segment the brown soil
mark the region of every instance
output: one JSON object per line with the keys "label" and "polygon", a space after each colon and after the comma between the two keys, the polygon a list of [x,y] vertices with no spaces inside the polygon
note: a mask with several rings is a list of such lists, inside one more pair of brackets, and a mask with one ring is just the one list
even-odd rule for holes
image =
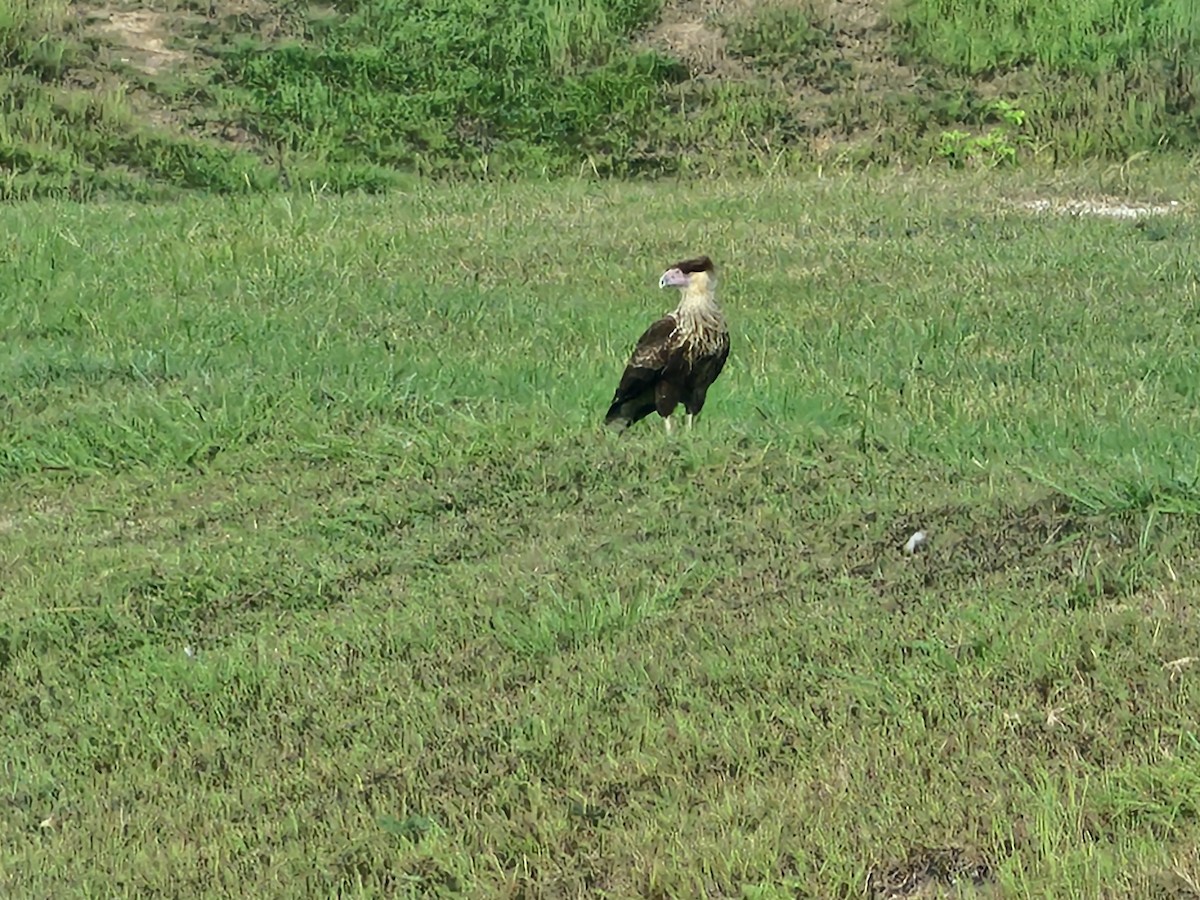
{"label": "brown soil", "polygon": [[975,856],[957,848],[914,849],[904,861],[879,867],[871,873],[868,883],[869,896],[875,900],[925,900],[962,896],[961,888],[974,889],[972,896],[981,897],[999,895],[988,892],[993,885],[991,869],[985,862]]}
{"label": "brown soil", "polygon": [[90,30],[107,39],[118,52],[118,59],[149,75],[156,75],[164,70],[191,61],[191,54],[167,47],[172,37],[165,14],[144,9],[122,10],[99,8],[90,13],[85,21]]}
{"label": "brown soil", "polygon": [[[863,112],[901,90],[911,91],[918,82],[917,72],[895,60],[885,33],[884,0],[667,0],[659,22],[642,37],[640,43],[679,58],[697,80],[743,81],[766,80],[784,89],[798,125],[810,132],[812,149],[819,157],[852,144],[880,128],[878,116]],[[812,49],[811,74],[765,70],[729,51],[726,28],[772,7],[799,8],[813,25],[828,35],[822,47]],[[847,96],[851,93],[858,99],[853,111],[848,109]]]}
{"label": "brown soil", "polygon": [[[1051,496],[1031,505],[993,511],[974,508],[948,508],[922,511],[892,523],[884,534],[867,538],[848,554],[846,569],[850,575],[866,580],[887,602],[901,607],[922,589],[945,589],[1008,579],[1036,578],[1058,584],[1069,597],[1076,588],[1101,585],[1105,593],[1120,591],[1121,562],[1134,543],[1127,527],[1106,516],[1088,516],[1075,511],[1065,497]],[[925,531],[929,539],[911,556],[902,551],[910,536],[918,530]],[[1087,560],[1092,558],[1090,580],[1083,578]]]}
{"label": "brown soil", "polygon": [[237,124],[214,119],[203,110],[176,104],[153,88],[171,75],[189,81],[214,64],[205,47],[207,36],[222,31],[253,32],[268,40],[280,35],[287,12],[268,0],[197,0],[192,8],[185,6],[170,13],[140,7],[131,9],[114,6],[77,4],[78,31],[98,48],[95,71],[83,67],[70,72],[65,80],[67,86],[90,89],[111,80],[108,70],[131,70],[126,87],[128,101],[142,122],[154,128],[233,146],[255,145],[256,138]]}
{"label": "brown soil", "polygon": [[866,51],[857,54],[865,59],[873,55],[883,56],[885,44],[881,39],[871,40],[871,32],[876,30],[883,20],[883,0],[721,0],[720,0],[671,0],[665,4],[659,23],[644,36],[644,43],[675,55],[692,68],[695,73],[735,77],[745,75],[748,70],[738,61],[727,55],[723,23],[753,15],[759,8],[773,6],[798,8],[809,14],[810,20],[833,32],[837,45],[845,51]]}

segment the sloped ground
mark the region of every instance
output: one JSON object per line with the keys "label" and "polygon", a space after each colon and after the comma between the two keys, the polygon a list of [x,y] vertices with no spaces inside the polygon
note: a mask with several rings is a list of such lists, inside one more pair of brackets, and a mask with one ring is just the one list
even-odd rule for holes
{"label": "sloped ground", "polygon": [[[277,5],[261,0],[195,0],[204,12],[186,8],[170,11],[81,3],[77,5],[82,39],[96,49],[95,68],[102,72],[109,71],[126,83],[131,104],[144,124],[209,140],[215,140],[260,149],[250,132],[222,119],[198,90],[218,66],[212,47],[238,36],[270,40],[283,36],[286,17],[278,12]],[[100,79],[88,73],[83,86]]]}
{"label": "sloped ground", "polygon": [[[100,189],[140,195],[166,186],[230,192],[299,184],[335,190],[387,188],[411,173],[458,178],[586,171],[625,178],[725,171],[755,174],[791,164],[925,162],[938,158],[955,167],[1006,164],[1022,159],[1126,158],[1147,148],[1188,146],[1192,140],[1190,70],[1180,64],[1176,85],[1154,78],[1164,50],[1151,48],[1140,72],[1115,74],[1113,84],[1094,84],[1088,77],[1001,67],[969,77],[953,61],[937,64],[913,42],[923,32],[890,0],[669,0],[649,27],[642,13],[621,24],[567,21],[578,7],[557,7],[563,34],[584,42],[565,51],[576,67],[574,92],[552,89],[548,69],[514,88],[508,72],[484,67],[463,79],[459,65],[436,71],[442,60],[480,38],[477,22],[490,7],[463,0],[448,7],[455,24],[414,40],[415,20],[397,14],[394,33],[382,34],[373,19],[315,4],[261,0],[188,0],[187,4],[79,3],[48,32],[25,34],[24,72],[4,114],[11,145],[0,145],[0,197],[66,193],[81,197]],[[551,39],[509,16],[507,27],[526,30],[496,48]],[[548,46],[514,67],[545,65]],[[402,32],[414,55],[389,51]],[[577,37],[594,26],[601,32],[599,45]],[[978,31],[980,23],[954,21],[953,26]],[[64,41],[61,58],[53,58],[55,40]],[[472,78],[490,88],[474,92]]]}
{"label": "sloped ground", "polygon": [[174,66],[184,65],[192,59],[189,53],[167,47],[172,38],[166,14],[143,9],[129,10],[99,8],[86,15],[85,23],[95,34],[108,38],[117,52],[126,54],[118,57],[120,62],[129,64],[148,75],[155,75]]}
{"label": "sloped ground", "polygon": [[[764,100],[772,125],[749,126],[747,139],[762,142],[766,158],[782,149],[822,159],[850,148],[876,144],[888,123],[879,114],[894,105],[896,90],[915,84],[915,74],[892,58],[881,0],[816,0],[808,4],[787,0],[673,0],[664,6],[659,22],[635,40],[637,47],[653,48],[683,62],[692,78],[674,90],[678,96],[712,89],[742,91],[737,96]],[[262,136],[252,116],[231,107],[214,88],[222,53],[237,42],[256,41],[269,48],[283,41],[310,38],[312,21],[336,15],[323,7],[252,0],[198,0],[172,10],[156,4],[77,3],[69,34],[88,51],[73,60],[61,80],[65,88],[79,92],[117,91],[122,115],[166,142],[192,138],[225,154],[250,152],[262,168],[250,181],[274,182],[283,155],[276,140]],[[814,29],[803,41],[794,36],[809,21]]]}
{"label": "sloped ground", "polygon": [[[868,87],[895,89],[896,85],[910,83],[914,73],[894,61],[886,34],[885,3],[880,0],[814,0],[807,2],[792,0],[678,0],[665,4],[660,23],[644,36],[645,44],[677,56],[688,65],[694,76],[728,79],[747,79],[755,77],[755,60],[741,58],[736,51],[730,52],[727,29],[751,21],[763,14],[794,12],[814,23],[829,39],[823,54],[850,67],[855,74],[868,80]],[[786,85],[799,99],[812,100],[828,94],[822,88],[828,83],[820,78],[787,78]],[[890,81],[870,79],[871,75],[882,76]]]}
{"label": "sloped ground", "polygon": [[[694,78],[730,82],[753,82],[765,79],[782,88],[799,122],[809,130],[812,154],[820,158],[877,136],[882,123],[870,113],[887,106],[899,91],[912,91],[919,81],[914,71],[896,60],[887,29],[884,0],[676,0],[665,5],[660,22],[643,37],[644,44],[675,56],[685,62]],[[752,30],[756,21],[760,22],[759,46],[778,40],[787,47],[784,30],[801,17],[812,23],[816,33],[796,58],[761,58],[738,51],[729,34]],[[873,95],[882,98],[875,105],[868,101]]]}

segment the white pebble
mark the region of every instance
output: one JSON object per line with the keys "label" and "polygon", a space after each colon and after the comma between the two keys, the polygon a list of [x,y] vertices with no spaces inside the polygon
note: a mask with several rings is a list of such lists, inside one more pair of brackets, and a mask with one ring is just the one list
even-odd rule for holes
{"label": "white pebble", "polygon": [[904,546],[905,553],[911,555],[926,542],[927,536],[925,532],[919,530],[912,534]]}

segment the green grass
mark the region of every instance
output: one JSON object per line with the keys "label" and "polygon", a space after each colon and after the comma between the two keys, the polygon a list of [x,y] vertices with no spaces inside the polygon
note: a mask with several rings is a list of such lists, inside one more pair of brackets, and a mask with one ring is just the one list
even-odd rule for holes
{"label": "green grass", "polygon": [[[12,896],[439,895],[854,897],[904,883],[983,897],[1178,896],[1200,878],[1197,627],[1197,220],[1190,212],[1153,224],[1023,214],[1006,199],[1094,189],[1096,179],[984,181],[967,173],[942,182],[925,175],[648,185],[426,187],[394,198],[246,197],[152,206],[43,203],[4,207],[0,366],[0,772],[0,881]],[[654,286],[665,265],[695,251],[715,256],[734,339],[731,360],[694,431],[667,438],[653,420],[618,439],[599,424],[633,340],[674,299]],[[1193,183],[1175,171],[1151,176],[1123,172],[1140,196]],[[930,533],[928,549],[909,559],[899,549],[918,527]]]}
{"label": "green grass", "polygon": [[770,68],[782,68],[794,76],[803,76],[811,73],[815,61],[820,58],[819,50],[828,45],[828,35],[814,24],[812,13],[799,5],[765,3],[760,6],[728,17],[723,26],[730,52],[755,64]]}
{"label": "green grass", "polygon": [[659,7],[656,0],[574,3],[531,0],[517,4],[482,0],[418,4],[376,0],[353,5],[353,12],[310,41],[266,49],[249,41],[227,55],[222,83],[231,103],[242,109],[241,117],[295,155],[333,165],[361,163],[439,174],[577,171],[582,160],[592,157],[623,175],[631,149],[662,121],[659,83],[684,77],[680,66],[657,54],[632,52],[628,36],[654,19]]}
{"label": "green grass", "polygon": [[[1039,2],[1032,0],[907,0],[896,7],[896,32],[906,55],[920,66],[934,64],[948,73],[986,81],[994,80],[1029,113],[1032,138],[1052,150],[1056,159],[1076,159],[1098,155],[1123,156],[1164,147],[1194,148],[1197,140],[1195,97],[1200,89],[1200,9],[1188,0],[1103,0]],[[987,120],[987,108],[974,112]],[[972,104],[954,111],[961,116]]]}
{"label": "green grass", "polygon": [[909,4],[905,21],[929,54],[946,65],[972,75],[1036,64],[1064,74],[1079,72],[1095,77],[1118,70],[1143,70],[1159,61],[1156,56],[1179,63],[1195,64],[1200,44],[1200,11],[1184,0],[1093,0],[1081,3],[1058,2],[1036,3],[1026,0],[990,0],[982,3],[957,0],[915,0]]}
{"label": "green grass", "polygon": [[[894,0],[862,20],[844,4],[717,0],[702,12],[673,0],[600,1],[358,0],[333,5],[249,0],[234,11],[182,0],[144,4],[134,11],[91,1],[0,0],[0,199],[162,199],[193,191],[246,195],[299,187],[330,192],[382,192],[409,187],[414,176],[463,181],[593,175],[621,178],[747,176],[901,161],[971,166],[1128,158],[1142,152],[1193,152],[1197,145],[1195,97],[1200,95],[1197,17],[1189,0],[1044,4],[1023,0]],[[684,30],[647,42],[663,15]],[[1014,130],[1005,110],[1022,114]]]}
{"label": "green grass", "polygon": [[254,154],[174,131],[148,126],[146,112],[130,101],[135,89],[162,88],[170,77],[133,79],[124,67],[101,61],[96,38],[83,36],[80,24],[88,12],[83,3],[77,11],[59,0],[0,0],[0,89],[0,200],[26,199],[49,195],[79,200],[104,195],[150,198],[165,196],[174,189],[200,189],[228,193],[265,190],[277,181]]}

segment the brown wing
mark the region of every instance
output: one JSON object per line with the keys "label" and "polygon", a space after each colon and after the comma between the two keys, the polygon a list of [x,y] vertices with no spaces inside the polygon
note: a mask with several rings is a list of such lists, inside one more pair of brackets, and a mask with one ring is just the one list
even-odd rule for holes
{"label": "brown wing", "polygon": [[641,336],[622,375],[606,417],[606,424],[625,427],[637,421],[654,410],[654,389],[671,358],[672,347],[669,340],[676,327],[675,319],[670,314],[652,324]]}
{"label": "brown wing", "polygon": [[698,414],[704,405],[708,388],[715,382],[723,370],[730,351],[730,342],[728,333],[722,333],[715,349],[708,355],[697,359],[692,370],[692,377],[683,400],[689,413]]}
{"label": "brown wing", "polygon": [[716,352],[712,358],[712,374],[709,384],[715,381],[722,371],[727,360],[730,350],[730,339],[727,331],[722,336]]}

